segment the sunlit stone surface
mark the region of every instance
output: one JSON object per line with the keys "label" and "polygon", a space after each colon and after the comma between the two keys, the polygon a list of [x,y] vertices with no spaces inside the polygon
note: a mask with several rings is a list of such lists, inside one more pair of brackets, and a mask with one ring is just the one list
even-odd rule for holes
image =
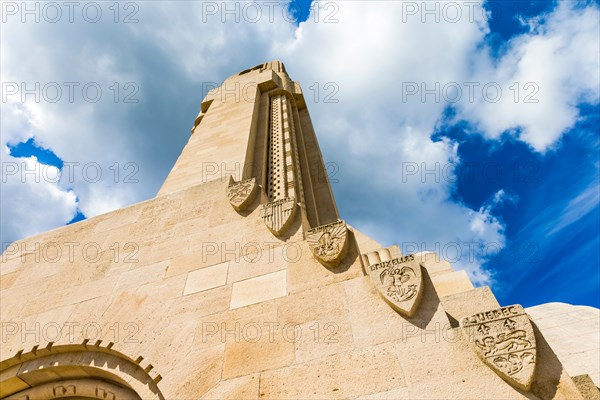
{"label": "sunlit stone surface", "polygon": [[[189,140],[156,198],[14,243],[2,256],[0,301],[2,325],[0,398],[83,397],[89,398],[240,399],[292,398],[387,399],[582,399],[570,375],[589,374],[598,385],[598,310],[546,304],[528,309],[534,323],[524,314],[505,313],[488,287],[474,288],[466,274],[430,252],[403,256],[397,247],[385,248],[344,221],[337,210],[301,88],[288,76],[282,63],[275,60],[243,71],[227,80],[203,100]],[[470,316],[475,326],[491,325],[479,336],[466,336],[458,324]],[[532,377],[511,380],[501,374],[520,374],[523,349]],[[503,370],[494,370],[495,356],[503,357]],[[365,268],[376,265],[372,276]]]}

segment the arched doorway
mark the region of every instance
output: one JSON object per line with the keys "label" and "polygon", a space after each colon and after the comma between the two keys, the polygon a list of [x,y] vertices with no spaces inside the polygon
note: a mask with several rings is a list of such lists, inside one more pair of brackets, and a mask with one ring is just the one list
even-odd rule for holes
{"label": "arched doorway", "polygon": [[113,342],[103,347],[100,340],[91,345],[87,340],[80,344],[55,345],[51,342],[44,348],[35,347],[28,353],[20,351],[14,356],[0,362],[0,398],[9,400],[50,399],[94,399],[111,400],[150,399],[165,400],[157,385],[161,378],[160,375],[151,376],[152,365],[141,368],[142,356],[134,360],[112,348]]}

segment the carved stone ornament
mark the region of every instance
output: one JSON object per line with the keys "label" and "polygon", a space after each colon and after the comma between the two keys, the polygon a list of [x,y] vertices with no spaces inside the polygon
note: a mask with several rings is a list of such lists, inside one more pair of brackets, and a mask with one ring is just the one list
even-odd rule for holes
{"label": "carved stone ornament", "polygon": [[230,175],[230,180],[227,189],[227,195],[230,202],[236,211],[243,211],[251,204],[258,190],[258,186],[256,183],[255,178],[250,178],[236,183]]}
{"label": "carved stone ornament", "polygon": [[340,220],[336,222],[314,228],[307,231],[306,240],[315,258],[324,265],[329,267],[333,267],[337,266],[344,256],[347,250],[348,244],[348,230],[345,222]]}
{"label": "carved stone ornament", "polygon": [[409,255],[369,265],[365,268],[372,279],[376,287],[384,299],[398,312],[404,315],[409,316],[413,315],[422,296],[422,291],[423,281],[422,277],[421,264],[415,259],[414,255]]}
{"label": "carved stone ornament", "polygon": [[536,344],[533,329],[529,318],[521,305],[514,305],[479,313],[463,318],[460,324],[473,349],[483,361],[507,382],[523,390],[529,390],[534,378],[536,363]]}
{"label": "carved stone ornament", "polygon": [[293,220],[296,212],[297,206],[295,198],[286,198],[270,202],[263,204],[260,215],[266,225],[273,234],[280,235],[287,229]]}

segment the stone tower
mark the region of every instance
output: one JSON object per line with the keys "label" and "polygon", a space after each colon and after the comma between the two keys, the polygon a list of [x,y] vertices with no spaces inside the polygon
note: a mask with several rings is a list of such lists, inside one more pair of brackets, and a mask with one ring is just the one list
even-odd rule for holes
{"label": "stone tower", "polygon": [[402,255],[397,246],[385,248],[344,222],[339,216],[301,88],[290,79],[282,62],[272,61],[231,76],[203,100],[189,140],[156,198],[13,243],[2,256],[1,279],[2,338],[0,360],[0,398],[19,399],[89,398],[94,399],[326,399],[460,399],[575,399],[583,397],[575,384],[534,322],[519,304],[501,308],[488,287],[474,288],[464,271],[455,271],[434,253]]}

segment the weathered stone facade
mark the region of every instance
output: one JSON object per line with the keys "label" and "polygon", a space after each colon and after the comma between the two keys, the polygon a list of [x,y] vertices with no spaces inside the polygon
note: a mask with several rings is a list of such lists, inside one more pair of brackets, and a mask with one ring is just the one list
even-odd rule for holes
{"label": "weathered stone facade", "polygon": [[[306,399],[310,398],[369,399],[579,399],[581,394],[544,336],[520,306],[501,308],[488,287],[474,288],[464,271],[455,271],[434,253],[402,255],[397,247],[385,248],[340,219],[300,86],[289,78],[282,63],[274,60],[231,77],[204,99],[189,141],[157,196],[141,203],[16,242],[2,256],[1,295],[2,328],[0,397],[19,399],[81,397],[101,399],[160,398],[169,399]],[[481,336],[466,333],[472,325],[480,329]]]}

